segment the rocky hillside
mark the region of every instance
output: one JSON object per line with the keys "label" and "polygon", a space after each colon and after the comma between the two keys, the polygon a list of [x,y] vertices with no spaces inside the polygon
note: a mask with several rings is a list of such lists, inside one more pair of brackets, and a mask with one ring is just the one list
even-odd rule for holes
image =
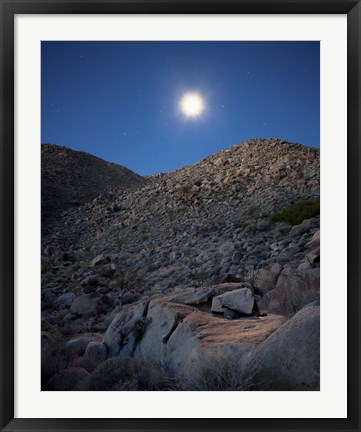
{"label": "rocky hillside", "polygon": [[53,144],[42,144],[41,149],[42,187],[42,219],[45,224],[52,216],[58,217],[59,213],[72,206],[77,206],[85,203],[102,193],[111,187],[116,187],[127,190],[145,184],[144,179],[128,169],[113,163],[106,162],[90,154],[82,152],[75,151],[65,147],[57,146]]}
{"label": "rocky hillside", "polygon": [[[122,181],[93,176],[94,183],[102,184],[102,192],[95,197],[84,196],[81,205],[70,207],[59,213],[56,222],[42,237],[42,327],[45,341],[43,359],[48,364],[53,363],[46,348],[51,343],[61,348],[66,361],[51,370],[44,370],[43,386],[57,390],[71,376],[69,389],[105,389],[123,389],[119,376],[129,375],[134,389],[140,389],[139,362],[154,362],[165,369],[160,388],[148,376],[146,389],[202,389],[222,389],[202,387],[199,381],[208,363],[228,362],[233,371],[239,371],[237,388],[245,390],[266,381],[271,389],[317,389],[319,385],[318,357],[319,277],[319,150],[275,139],[258,139],[245,142],[208,157],[194,165],[169,173],[142,178],[122,168]],[[100,385],[101,377],[111,369],[117,377],[116,382]],[[286,341],[291,351],[280,354],[274,348],[279,340]],[[72,173],[64,173],[65,178],[78,176],[78,168],[74,164]],[[53,172],[44,157],[43,167],[44,173]],[[186,373],[190,369],[194,371],[199,367],[197,378]],[[58,191],[54,188],[52,200],[56,201]],[[182,376],[181,381],[174,384],[174,376]],[[77,183],[71,183],[76,196]],[[280,355],[278,367],[272,366]],[[263,351],[272,362],[263,359]],[[256,357],[258,368],[254,370]],[[292,360],[297,354],[299,361]]]}

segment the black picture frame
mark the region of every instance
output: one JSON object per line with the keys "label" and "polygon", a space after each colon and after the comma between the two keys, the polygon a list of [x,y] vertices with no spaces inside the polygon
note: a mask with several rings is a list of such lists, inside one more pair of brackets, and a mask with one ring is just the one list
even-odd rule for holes
{"label": "black picture frame", "polygon": [[[177,431],[225,430],[230,431],[332,431],[360,431],[360,309],[360,202],[361,86],[361,2],[349,0],[229,0],[225,1],[217,0],[178,1],[164,0],[134,1],[110,0],[104,1],[38,0],[0,0],[1,58],[0,80],[1,84],[0,103],[1,131],[0,156],[1,166],[0,189],[0,269],[1,281],[0,300],[1,304],[0,379],[0,423],[2,431]],[[348,224],[348,268],[347,272],[348,330],[347,419],[166,419],[41,419],[14,418],[14,107],[14,48],[14,15],[19,14],[61,14],[109,14],[116,13],[175,14],[179,13],[186,14],[198,13],[207,14],[261,14],[347,14],[347,51],[348,83],[347,87],[348,107],[347,134]],[[340,144],[340,152],[346,151]]]}

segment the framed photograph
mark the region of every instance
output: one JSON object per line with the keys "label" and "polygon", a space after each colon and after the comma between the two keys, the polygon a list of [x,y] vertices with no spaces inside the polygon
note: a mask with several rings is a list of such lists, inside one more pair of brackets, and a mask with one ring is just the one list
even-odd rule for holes
{"label": "framed photograph", "polygon": [[359,209],[360,129],[360,5],[358,1],[202,2],[49,1],[45,2],[0,0],[1,50],[1,430],[297,430],[360,431]]}

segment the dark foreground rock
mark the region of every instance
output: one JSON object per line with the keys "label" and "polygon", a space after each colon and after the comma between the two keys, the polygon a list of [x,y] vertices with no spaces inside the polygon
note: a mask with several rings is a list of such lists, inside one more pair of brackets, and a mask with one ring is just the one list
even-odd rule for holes
{"label": "dark foreground rock", "polygon": [[260,345],[254,349],[249,361],[252,366],[257,365],[257,372],[255,376],[255,383],[266,389],[273,390],[319,390],[320,382],[320,307],[312,304],[303,308],[292,318],[278,329]]}

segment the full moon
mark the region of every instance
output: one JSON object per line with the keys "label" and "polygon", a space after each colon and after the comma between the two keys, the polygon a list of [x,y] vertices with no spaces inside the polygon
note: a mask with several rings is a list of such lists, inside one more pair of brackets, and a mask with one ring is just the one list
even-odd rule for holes
{"label": "full moon", "polygon": [[180,106],[182,111],[185,116],[190,117],[197,117],[201,115],[204,109],[204,104],[203,100],[200,95],[199,95],[195,93],[186,93],[182,98],[180,102]]}

